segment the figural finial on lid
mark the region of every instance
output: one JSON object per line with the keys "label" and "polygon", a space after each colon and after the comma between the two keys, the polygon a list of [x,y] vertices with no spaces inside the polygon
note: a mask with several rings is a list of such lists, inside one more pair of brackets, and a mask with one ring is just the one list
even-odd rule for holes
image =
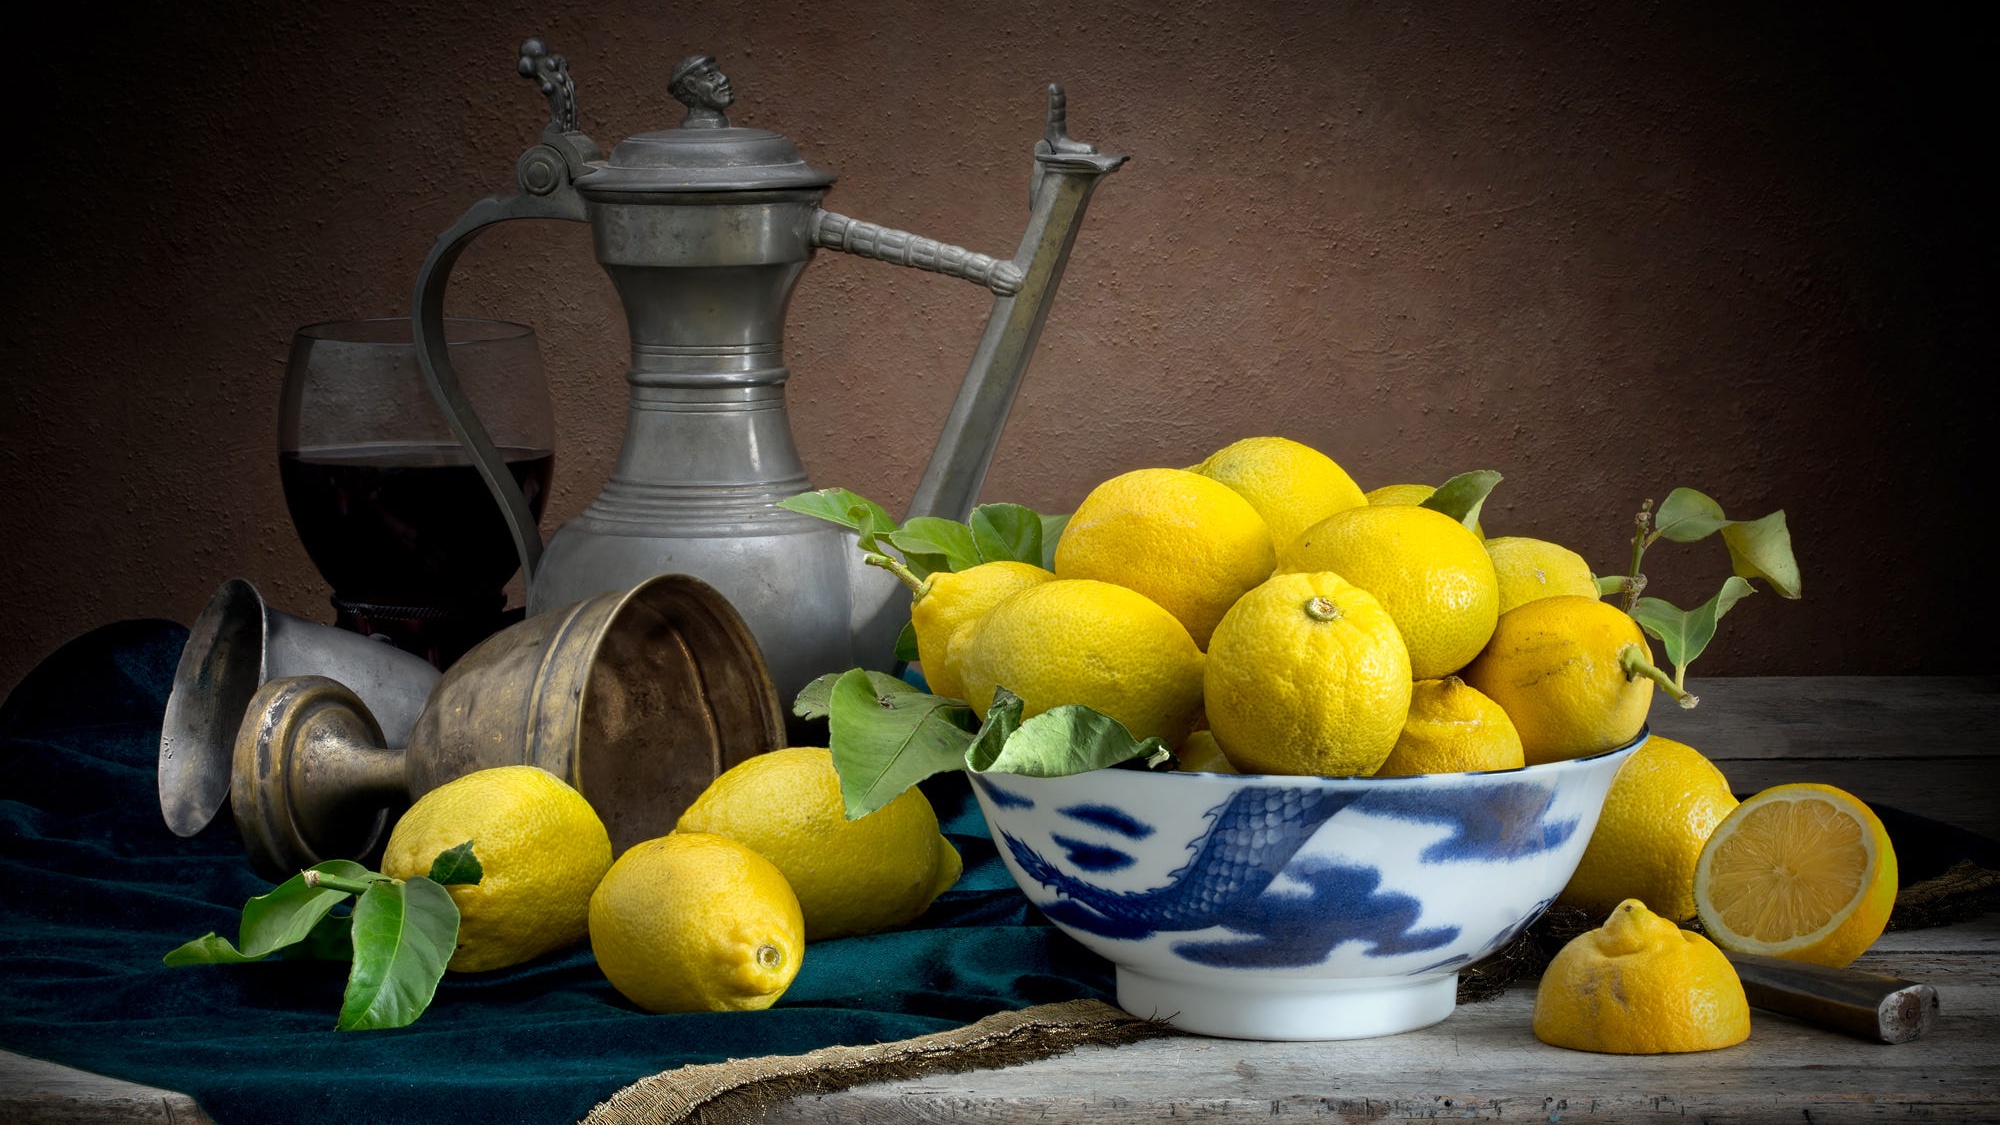
{"label": "figural finial on lid", "polygon": [[690,109],[680,125],[683,129],[728,128],[731,124],[724,112],[734,101],[728,79],[713,57],[705,54],[688,57],[675,67],[669,80],[669,92]]}

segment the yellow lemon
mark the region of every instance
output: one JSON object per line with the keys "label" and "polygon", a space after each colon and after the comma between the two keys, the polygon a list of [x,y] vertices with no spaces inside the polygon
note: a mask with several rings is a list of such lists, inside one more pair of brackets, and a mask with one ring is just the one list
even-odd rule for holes
{"label": "yellow lemon", "polygon": [[1714,829],[1738,804],[1723,773],[1695,748],[1654,734],[1628,759],[1613,782],[1584,855],[1558,901],[1600,915],[1629,897],[1643,901],[1649,909],[1671,921],[1684,922],[1696,916],[1693,883],[1696,861]]}
{"label": "yellow lemon", "polygon": [[456,949],[447,967],[459,971],[483,971],[514,965],[582,940],[587,930],[588,900],[612,859],[608,832],[586,799],[560,779],[536,766],[495,767],[462,776],[422,795],[396,823],[385,849],[381,872],[399,880],[428,874],[438,854],[470,841],[483,870],[480,882],[446,887],[461,913]]}
{"label": "yellow lemon", "polygon": [[990,707],[997,687],[1004,687],[1023,699],[1025,718],[1068,703],[1090,706],[1121,722],[1135,738],[1160,737],[1172,745],[1182,741],[1201,707],[1203,655],[1179,620],[1150,599],[1121,585],[1084,579],[1058,579],[1015,593],[986,614],[955,649],[968,703],[982,716]]}
{"label": "yellow lemon", "polygon": [[1739,978],[1724,954],[1701,935],[1682,930],[1633,899],[1618,904],[1601,927],[1578,936],[1557,953],[1540,981],[1533,1011],[1533,1030],[1541,1041],[1569,1049],[1626,1054],[1695,1052],[1731,1046],[1749,1037],[1749,1005]]}
{"label": "yellow lemon", "polygon": [[795,747],[759,754],[725,771],[682,813],[675,831],[713,834],[736,840],[771,862],[784,874],[803,912],[806,938],[813,941],[881,931],[913,920],[960,877],[962,860],[941,833],[933,810],[923,792],[913,787],[859,821],[846,818],[837,774],[828,749]]}
{"label": "yellow lemon", "polygon": [[1013,561],[993,561],[955,572],[938,572],[929,577],[922,593],[913,603],[911,613],[922,671],[932,694],[962,699],[965,692],[950,650],[955,636],[1008,596],[1037,583],[1054,580],[1055,574],[1035,565]]}
{"label": "yellow lemon", "polygon": [[[1364,494],[1367,503],[1376,505],[1399,504],[1420,505],[1437,491],[1435,486],[1420,484],[1402,483],[1381,486]],[[1480,522],[1475,520],[1474,535],[1483,541],[1486,537]]]}
{"label": "yellow lemon", "polygon": [[1078,506],[1064,528],[1053,559],[1055,574],[1064,579],[1091,579],[1118,584],[1141,593],[1179,619],[1197,646],[1205,648],[1215,625],[1237,597],[1269,576],[1276,561],[1269,528],[1250,502],[1224,484],[1200,474],[1181,469],[1143,469],[1119,475],[1095,487]]}
{"label": "yellow lemon", "polygon": [[1595,578],[1583,557],[1560,545],[1540,539],[1507,536],[1487,539],[1485,545],[1495,569],[1499,594],[1499,613],[1504,613],[1527,601],[1560,594],[1569,594],[1593,598],[1598,597]]}
{"label": "yellow lemon", "polygon": [[632,846],[613,864],[589,901],[589,936],[598,965],[612,985],[632,1002],[652,1012],[752,1011],[768,1008],[786,991],[801,966],[805,950],[804,926],[798,901],[776,866],[735,841],[709,834],[677,832]]}
{"label": "yellow lemon", "polygon": [[1373,596],[1334,573],[1278,574],[1243,596],[1218,625],[1209,654],[1204,684],[1206,713],[1212,732],[1231,763],[1244,772],[1352,776],[1372,775],[1394,747],[1409,711],[1411,684],[1409,657],[1393,620]]}
{"label": "yellow lemon", "polygon": [[1223,752],[1212,731],[1203,729],[1191,732],[1176,753],[1177,769],[1184,772],[1239,773]]}
{"label": "yellow lemon", "polygon": [[1866,804],[1833,786],[1801,783],[1768,788],[1741,803],[1714,831],[1701,853],[1694,872],[1694,897],[1704,928],[1723,948],[1833,966],[1846,966],[1873,944],[1885,929],[1898,889],[1898,864],[1884,825]]}
{"label": "yellow lemon", "polygon": [[1391,753],[1375,776],[1407,776],[1438,773],[1513,769],[1525,765],[1521,739],[1504,709],[1454,675],[1440,679],[1420,680],[1413,685],[1408,717]]}
{"label": "yellow lemon", "polygon": [[1631,741],[1645,724],[1655,684],[1642,675],[1628,677],[1619,660],[1628,645],[1650,660],[1651,654],[1638,623],[1611,604],[1576,595],[1559,595],[1528,602],[1500,616],[1488,646],[1462,672],[1463,679],[1499,704],[1516,724],[1529,765],[1580,757],[1613,749]]}
{"label": "yellow lemon", "polygon": [[1215,452],[1190,470],[1221,482],[1242,495],[1266,522],[1275,550],[1281,550],[1308,527],[1335,512],[1367,503],[1365,496],[1343,468],[1326,455],[1297,441],[1275,436],[1243,438]]}
{"label": "yellow lemon", "polygon": [[1492,635],[1498,614],[1498,594],[1492,563],[1475,535],[1446,515],[1413,505],[1367,505],[1338,512],[1308,529],[1292,543],[1280,560],[1281,572],[1331,571],[1372,594],[1395,621],[1407,647],[1414,677],[1432,680],[1457,671],[1478,654]]}

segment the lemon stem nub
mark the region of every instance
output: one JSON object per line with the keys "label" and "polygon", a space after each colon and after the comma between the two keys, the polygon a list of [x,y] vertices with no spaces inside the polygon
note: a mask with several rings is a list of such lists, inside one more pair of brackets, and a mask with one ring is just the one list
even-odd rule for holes
{"label": "lemon stem nub", "polygon": [[765,943],[756,948],[755,955],[758,964],[766,969],[776,969],[783,964],[784,956],[781,950],[775,945],[771,943]]}
{"label": "lemon stem nub", "polygon": [[1338,620],[1342,615],[1341,611],[1335,603],[1325,596],[1317,596],[1304,603],[1305,613],[1314,620],[1324,622]]}
{"label": "lemon stem nub", "polygon": [[1686,691],[1669,676],[1648,659],[1642,646],[1635,643],[1628,643],[1619,651],[1619,663],[1628,680],[1640,675],[1645,676],[1665,691],[1684,709],[1691,709],[1698,704],[1698,697]]}

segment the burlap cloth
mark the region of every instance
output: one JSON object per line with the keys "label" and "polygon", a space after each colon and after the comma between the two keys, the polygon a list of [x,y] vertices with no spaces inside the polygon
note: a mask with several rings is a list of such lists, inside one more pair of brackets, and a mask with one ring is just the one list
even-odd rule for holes
{"label": "burlap cloth", "polygon": [[[1079,1046],[1110,1047],[1179,1033],[1163,1022],[1139,1019],[1098,1000],[1078,1000],[997,1013],[961,1028],[895,1042],[682,1067],[637,1081],[594,1108],[582,1125],[727,1125],[759,1119],[765,1107],[799,1094],[830,1092],[873,1082],[1014,1065],[1061,1055]],[[1555,952],[1572,938],[1600,922],[1581,910],[1559,907],[1552,909],[1506,948],[1460,973],[1458,1001],[1466,1004],[1492,999],[1515,983],[1537,978]],[[1888,928],[1914,929],[1963,921],[2000,906],[2000,873],[1962,861],[1941,874],[1901,889]]]}

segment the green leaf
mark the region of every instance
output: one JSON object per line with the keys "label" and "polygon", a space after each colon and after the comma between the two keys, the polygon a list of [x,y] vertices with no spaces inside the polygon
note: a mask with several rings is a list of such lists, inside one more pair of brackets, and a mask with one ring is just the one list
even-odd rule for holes
{"label": "green leaf", "polygon": [[823,674],[807,684],[794,699],[793,714],[809,721],[827,717],[829,710],[829,699],[834,685],[844,673],[835,672]]}
{"label": "green leaf", "polygon": [[1503,479],[1501,474],[1492,470],[1475,470],[1455,475],[1435,490],[1420,506],[1440,512],[1457,520],[1470,530],[1478,524],[1481,508],[1494,487]]}
{"label": "green leaf", "polygon": [[968,522],[981,562],[1014,561],[1040,565],[1043,557],[1043,524],[1040,514],[1018,504],[997,503],[981,505],[973,509]]}
{"label": "green leaf", "polygon": [[1715,634],[1719,620],[1736,602],[1754,592],[1754,588],[1741,577],[1733,576],[1726,580],[1717,595],[1694,609],[1683,611],[1662,599],[1650,597],[1640,598],[1632,608],[1631,615],[1647,633],[1660,641],[1668,660],[1676,666],[1678,676],[1702,653]]}
{"label": "green leaf", "polygon": [[1802,593],[1800,573],[1793,553],[1784,513],[1781,509],[1757,520],[1733,522],[1722,530],[1723,538],[1730,553],[1734,575],[1745,578],[1763,578],[1782,598],[1797,599]]}
{"label": "green leaf", "polygon": [[[349,896],[349,892],[326,887],[309,887],[302,872],[265,894],[247,900],[240,921],[237,946],[212,932],[170,951],[163,960],[169,966],[240,963],[259,960],[280,949],[305,939],[322,917]],[[367,879],[373,874],[360,864],[349,860],[329,860],[313,866],[312,871],[349,879]]]}
{"label": "green leaf", "polygon": [[454,950],[459,922],[458,909],[445,888],[422,876],[402,882],[387,880],[375,883],[359,898],[352,920],[354,958],[337,1024],[340,1031],[405,1027],[426,1010]]}
{"label": "green leaf", "polygon": [[934,774],[962,768],[975,716],[962,701],[926,694],[895,677],[854,669],[840,675],[828,695],[829,743],[848,819],[858,819],[889,803],[912,785]]}
{"label": "green leaf", "polygon": [[980,560],[972,529],[964,524],[938,517],[921,516],[913,518],[885,538],[908,558],[919,555],[928,564],[934,559],[942,559],[942,565],[926,565],[925,571],[943,570],[955,572],[976,565]]}
{"label": "green leaf", "polygon": [[1063,777],[1118,765],[1141,757],[1165,757],[1171,754],[1166,744],[1156,736],[1137,741],[1121,723],[1100,711],[1081,705],[1062,705],[1021,721],[1022,701],[1011,693],[1000,688],[977,741],[965,754],[966,764],[976,772],[997,772],[1039,777]]}
{"label": "green leaf", "polygon": [[303,940],[282,949],[280,956],[287,960],[352,961],[351,914],[331,913],[321,919]]}
{"label": "green leaf", "polygon": [[1036,563],[1045,570],[1054,571],[1054,556],[1061,536],[1070,518],[1070,513],[1041,515],[1043,549],[1041,558]]}
{"label": "green leaf", "polygon": [[1664,500],[1654,515],[1655,534],[1672,542],[1695,542],[1725,528],[1732,522],[1726,518],[1720,505],[1707,495],[1690,488],[1676,488]]}
{"label": "green leaf", "polygon": [[870,523],[878,521],[893,522],[879,505],[844,488],[827,488],[799,494],[777,502],[778,507],[833,522],[854,530],[861,530]]}
{"label": "green leaf", "polygon": [[905,621],[895,643],[894,658],[905,663],[915,662],[920,659],[916,634],[913,621]]}
{"label": "green leaf", "polygon": [[433,861],[428,876],[432,881],[442,885],[462,885],[479,883],[483,877],[483,868],[473,850],[474,840],[468,840],[462,844],[441,853]]}

